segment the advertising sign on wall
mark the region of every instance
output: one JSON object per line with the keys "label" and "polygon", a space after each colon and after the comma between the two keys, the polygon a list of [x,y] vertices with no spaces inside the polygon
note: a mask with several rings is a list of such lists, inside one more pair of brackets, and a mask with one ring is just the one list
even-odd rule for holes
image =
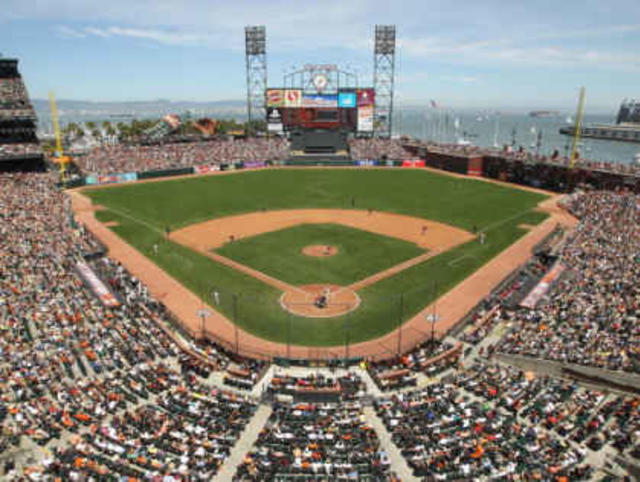
{"label": "advertising sign on wall", "polygon": [[310,108],[336,108],[338,105],[338,99],[337,95],[333,94],[318,94],[314,95],[308,94],[303,94],[302,99],[302,106]]}
{"label": "advertising sign on wall", "polygon": [[356,92],[340,92],[338,95],[338,107],[343,108],[356,108]]}
{"label": "advertising sign on wall", "polygon": [[76,269],[85,283],[86,283],[97,298],[101,301],[103,305],[112,308],[121,305],[114,295],[106,286],[87,263],[83,261],[78,261],[76,264]]}
{"label": "advertising sign on wall", "polygon": [[267,107],[282,107],[284,104],[284,90],[280,89],[267,89]]}
{"label": "advertising sign on wall", "polygon": [[284,107],[301,107],[302,99],[302,91],[297,89],[289,89],[284,91]]}
{"label": "advertising sign on wall", "polygon": [[274,133],[278,133],[283,131],[282,109],[269,107],[267,109],[267,127],[268,131]]}
{"label": "advertising sign on wall", "polygon": [[211,164],[209,165],[199,165],[193,166],[194,172],[196,174],[206,174],[208,173],[220,171],[221,169],[220,165],[215,164]]}
{"label": "advertising sign on wall", "polygon": [[122,173],[99,175],[90,175],[85,178],[86,184],[90,185],[115,183],[130,182],[137,180],[137,173],[133,172],[134,173]]}
{"label": "advertising sign on wall", "polygon": [[357,89],[357,107],[366,106],[373,106],[375,103],[375,91],[371,88],[365,89]]}
{"label": "advertising sign on wall", "polygon": [[357,130],[361,132],[369,132],[373,131],[373,106],[363,106],[358,108],[358,115]]}

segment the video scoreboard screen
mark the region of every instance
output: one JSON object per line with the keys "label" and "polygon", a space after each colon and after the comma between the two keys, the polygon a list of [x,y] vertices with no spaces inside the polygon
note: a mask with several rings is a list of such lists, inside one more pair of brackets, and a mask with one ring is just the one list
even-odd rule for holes
{"label": "video scoreboard screen", "polygon": [[267,115],[267,124],[270,132],[280,132],[300,128],[344,129],[354,132],[373,132],[373,113],[375,101],[375,92],[373,88],[351,89],[341,89],[338,93],[330,94],[316,93],[312,94],[306,93],[299,89],[267,89],[266,95]]}

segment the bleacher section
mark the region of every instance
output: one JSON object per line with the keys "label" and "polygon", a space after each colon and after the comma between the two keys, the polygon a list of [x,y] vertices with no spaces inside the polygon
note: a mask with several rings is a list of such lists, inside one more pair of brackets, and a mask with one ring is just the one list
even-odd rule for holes
{"label": "bleacher section", "polygon": [[36,115],[29,99],[27,91],[17,67],[18,61],[13,59],[0,58],[0,171],[17,170],[41,170],[44,166],[44,159],[36,135]]}

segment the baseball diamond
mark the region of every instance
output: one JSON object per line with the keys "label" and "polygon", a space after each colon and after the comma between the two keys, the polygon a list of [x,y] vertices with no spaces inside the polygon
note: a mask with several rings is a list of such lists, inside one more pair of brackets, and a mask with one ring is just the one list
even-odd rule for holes
{"label": "baseball diamond", "polygon": [[[405,343],[419,342],[429,330],[418,322],[409,324],[433,301],[442,296],[528,232],[549,216],[536,206],[548,197],[544,194],[422,170],[332,169],[269,169],[84,190],[95,205],[97,220],[158,267],[157,277],[170,278],[215,313],[206,323],[205,331],[214,337],[239,336],[233,325],[242,330],[239,337],[246,344],[255,338],[264,350],[287,342],[297,346],[324,347],[344,345],[346,337],[353,345],[381,338],[406,323]],[[283,306],[282,300],[299,286],[326,283],[346,287],[358,297],[357,306],[335,311],[329,298],[326,309],[314,307],[312,298],[304,312]],[[343,244],[351,237],[361,244],[362,260],[347,269],[360,252],[348,257],[344,247],[334,257],[316,260],[305,256],[306,260],[338,264],[331,270],[341,276],[325,278],[327,266],[319,266],[317,278],[307,264],[287,263],[287,257],[302,257],[300,249],[309,244],[326,242],[329,227],[331,244]],[[177,296],[175,307],[169,301],[175,294],[175,289],[160,288],[163,300],[194,333],[200,328],[200,321],[179,307],[189,295]],[[480,243],[472,229],[484,233],[486,243]],[[214,289],[218,293],[217,304],[210,295]],[[305,230],[325,230],[322,235]],[[122,262],[134,263],[128,255]],[[145,271],[141,277],[156,277]],[[160,246],[155,255],[153,245]],[[384,353],[389,347],[378,347]]]}

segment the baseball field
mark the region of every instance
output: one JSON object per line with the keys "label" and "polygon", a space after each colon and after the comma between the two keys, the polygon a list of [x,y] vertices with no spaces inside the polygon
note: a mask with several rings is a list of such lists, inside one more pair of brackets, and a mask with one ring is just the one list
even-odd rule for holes
{"label": "baseball field", "polygon": [[[391,331],[495,257],[527,232],[528,227],[542,222],[548,215],[535,208],[546,196],[505,186],[414,169],[271,169],[90,189],[85,192],[99,208],[97,218],[147,258],[242,329],[268,341],[310,346],[330,346],[371,340]],[[320,294],[328,295],[328,308],[318,308],[314,303]],[[484,233],[484,242],[480,242],[479,233]]]}

